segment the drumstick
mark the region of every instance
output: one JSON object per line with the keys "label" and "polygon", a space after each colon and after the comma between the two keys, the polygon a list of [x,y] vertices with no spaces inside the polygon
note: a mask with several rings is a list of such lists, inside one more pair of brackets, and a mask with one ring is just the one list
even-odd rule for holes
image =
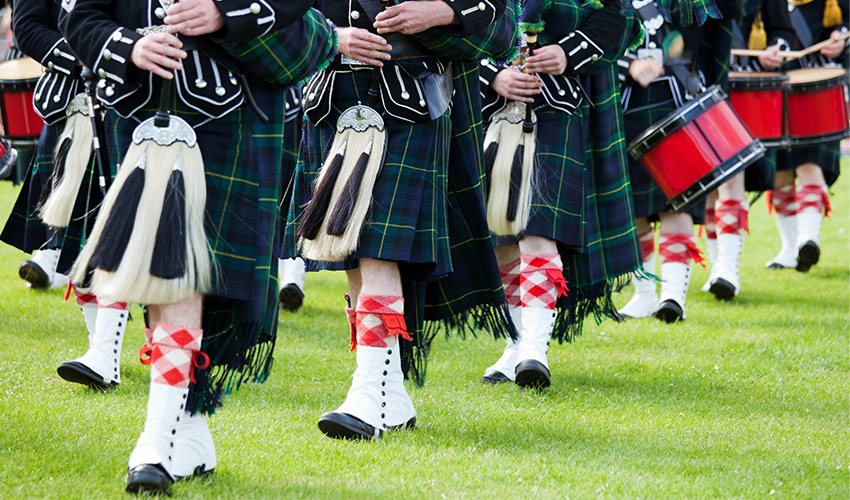
{"label": "drumstick", "polygon": [[[737,56],[744,56],[755,57],[768,54],[768,50],[740,49],[732,49],[730,54]],[[784,58],[791,59],[797,59],[803,56],[802,51],[792,51],[779,51],[776,55]]]}
{"label": "drumstick", "polygon": [[[838,40],[845,40],[850,37],[850,33],[842,33],[837,40],[829,39],[818,43],[799,51],[780,51],[776,54],[782,57],[791,60],[795,60],[818,51],[825,46]],[[730,54],[738,56],[756,56],[768,54],[768,50],[735,49],[732,49]]]}
{"label": "drumstick", "polygon": [[830,44],[836,41],[841,41],[850,38],[850,33],[841,33],[837,39],[833,39],[831,38],[815,44],[811,46],[800,51],[798,51],[800,55],[799,57],[802,57],[818,51],[825,46]]}

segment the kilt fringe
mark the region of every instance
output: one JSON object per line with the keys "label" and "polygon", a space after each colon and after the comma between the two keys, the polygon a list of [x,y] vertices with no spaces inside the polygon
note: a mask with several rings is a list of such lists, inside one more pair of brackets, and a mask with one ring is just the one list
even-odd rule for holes
{"label": "kilt fringe", "polygon": [[456,335],[465,338],[469,335],[477,337],[479,331],[484,331],[496,338],[509,337],[513,339],[518,339],[518,332],[510,317],[508,303],[506,301],[498,304],[480,304],[444,319],[425,321],[421,328],[406,315],[406,320],[408,327],[408,333],[413,337],[413,342],[401,342],[402,348],[401,352],[402,370],[406,378],[411,379],[419,387],[424,385],[427,369],[427,360],[432,342],[441,331],[447,338],[452,335]]}
{"label": "kilt fringe", "polygon": [[[214,339],[203,338],[202,352],[214,352],[218,354],[214,360],[211,356],[209,369],[195,371],[196,382],[190,388],[186,409],[193,414],[200,413],[211,415],[222,405],[225,396],[240,388],[243,383],[253,382],[260,383],[267,381],[273,362],[273,353],[275,345],[275,338],[268,336],[270,332],[262,330],[262,323],[244,323],[216,335]],[[257,337],[270,337],[267,341],[257,342]],[[210,344],[228,346],[225,348],[210,348]],[[245,353],[233,360],[228,357],[241,353]]]}
{"label": "kilt fringe", "polygon": [[606,318],[619,322],[624,320],[618,313],[612,294],[630,282],[628,274],[588,286],[573,286],[568,297],[560,298],[557,304],[557,314],[552,336],[560,343],[571,342],[582,334],[584,320],[592,316],[598,325]]}

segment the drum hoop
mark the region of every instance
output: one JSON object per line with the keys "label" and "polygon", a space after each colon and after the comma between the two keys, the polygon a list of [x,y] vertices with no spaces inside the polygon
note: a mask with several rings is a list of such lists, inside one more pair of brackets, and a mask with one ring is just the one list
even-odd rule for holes
{"label": "drum hoop", "polygon": [[[759,159],[765,154],[766,149],[759,139],[756,139],[701,178],[682,193],[671,199],[667,204],[677,213],[683,212],[692,206],[721,184]],[[688,197],[689,191],[701,195]]]}
{"label": "drum hoop", "polygon": [[742,78],[729,77],[728,82],[728,90],[776,90],[780,91],[786,89],[787,83],[789,77],[784,74],[773,76],[766,76]]}
{"label": "drum hoop", "polygon": [[726,95],[718,85],[712,85],[708,89],[652,125],[629,143],[628,150],[633,159],[638,159],[660,143],[659,135],[663,139],[690,123],[696,118],[715,105],[726,99]]}
{"label": "drum hoop", "polygon": [[30,90],[34,90],[39,78],[28,78],[26,79],[20,79],[12,80],[0,79],[0,93],[9,91]]}
{"label": "drum hoop", "polygon": [[850,74],[844,73],[844,74],[833,77],[827,79],[810,82],[805,82],[793,84],[789,80],[788,87],[788,94],[797,94],[813,92],[832,89],[838,87],[850,85]]}
{"label": "drum hoop", "polygon": [[789,137],[787,144],[789,146],[811,146],[831,142],[838,141],[842,139],[850,137],[850,125],[842,130],[823,134],[800,137]]}

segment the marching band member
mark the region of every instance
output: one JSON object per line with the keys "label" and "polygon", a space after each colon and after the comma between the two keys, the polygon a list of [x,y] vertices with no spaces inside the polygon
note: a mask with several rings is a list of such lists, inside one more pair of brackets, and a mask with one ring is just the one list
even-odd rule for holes
{"label": "marching band member", "polygon": [[[332,26],[306,2],[261,1],[78,0],[67,2],[62,29],[74,51],[99,75],[98,95],[109,107],[110,157],[125,161],[107,195],[100,215],[72,273],[75,283],[91,281],[94,292],[116,299],[146,303],[150,328],[140,358],[152,365],[146,424],[128,461],[127,490],[131,492],[166,492],[176,478],[209,472],[216,466],[215,450],[205,416],[221,405],[222,396],[247,380],[263,381],[268,375],[277,328],[277,285],[275,277],[278,249],[280,170],[285,101],[282,85],[304,77],[333,53]],[[175,255],[180,259],[157,259],[156,255]],[[273,55],[268,49],[283,36]],[[140,279],[120,281],[127,275]]]}
{"label": "marching band member", "polygon": [[[495,294],[503,301],[494,264],[487,270],[488,259],[468,254],[469,263],[456,260],[450,244],[453,217],[464,217],[467,207],[455,205],[447,194],[453,190],[449,165],[452,131],[449,107],[452,97],[452,60],[465,57],[452,40],[486,32],[505,10],[505,2],[437,1],[392,3],[374,0],[361,0],[348,3],[319,0],[315,5],[338,26],[340,57],[304,87],[306,121],[286,234],[284,258],[300,253],[311,268],[346,269],[350,304],[346,309],[357,366],[346,399],[338,409],[321,416],[318,427],[329,437],[351,439],[379,438],[386,430],[413,427],[417,413],[405,388],[398,335],[408,340],[429,332],[420,331],[423,320],[436,320],[427,305],[453,303],[454,289],[426,290],[432,281],[468,264],[474,270],[490,271],[496,282]],[[471,304],[457,302],[458,309],[445,308],[456,318],[464,318]],[[455,165],[465,177],[476,165]],[[445,44],[439,47],[435,32],[443,33]],[[418,357],[427,353],[427,345],[420,345]],[[430,299],[431,293],[443,292],[438,301]],[[472,183],[470,193],[479,193],[480,186]],[[486,233],[482,244],[490,251]],[[515,38],[508,37],[508,50]]]}
{"label": "marching band member", "polygon": [[[523,387],[545,388],[551,383],[547,355],[550,339],[569,340],[581,331],[581,324],[590,312],[616,317],[609,295],[618,281],[640,266],[626,170],[616,62],[640,32],[634,18],[621,15],[619,1],[595,3],[541,1],[524,3],[522,17],[529,47],[539,42],[525,62],[525,71],[516,71],[521,66],[487,64],[482,72],[491,129],[488,134],[487,156],[494,156],[488,181],[490,193],[488,211],[492,230],[496,233],[497,257],[513,320],[520,333],[518,341],[509,339],[500,359],[484,371],[483,382],[494,383],[513,381]],[[531,116],[530,107],[536,115],[536,133],[532,136],[515,115]],[[521,168],[528,184],[517,183],[511,171]],[[509,208],[517,205],[515,218],[505,214],[502,198]],[[533,160],[521,160],[533,147]],[[500,158],[505,158],[503,173],[499,173]]]}
{"label": "marching band member", "polygon": [[[756,182],[758,178],[771,175],[775,167],[774,151],[724,183],[706,196],[705,226],[708,256],[711,266],[711,273],[702,290],[712,293],[719,300],[732,300],[740,291],[740,259],[744,237],[748,230],[748,217],[749,205],[745,198],[745,177]],[[765,54],[750,58],[733,58],[733,69],[737,71],[778,70],[784,61],[778,52],[789,50],[795,38],[785,0],[764,0],[760,1],[742,2],[743,17],[734,24],[735,48],[743,48],[746,39],[748,49],[766,50]]]}
{"label": "marching band member", "polygon": [[[79,61],[58,29],[60,6],[50,0],[17,3],[12,16],[20,48],[44,65],[45,71],[35,88],[34,110],[47,122],[40,137],[35,159],[2,235],[4,241],[26,251],[46,244],[48,249],[37,252],[32,259],[21,264],[21,276],[26,277],[37,287],[49,287],[57,268],[66,270],[76,253],[64,259],[65,263],[60,265],[60,246],[73,244],[65,240],[62,227],[56,222],[52,228],[41,221],[46,204],[59,189],[67,190],[65,213],[70,218],[72,208],[78,216],[86,212],[85,203],[76,203],[80,191],[85,199],[88,187],[83,179],[91,146],[91,126],[88,118],[70,119],[71,113],[83,97]],[[101,388],[111,387],[120,383],[119,361],[122,341],[128,317],[127,304],[96,297],[87,290],[74,289],[75,301],[81,309],[89,340],[89,348],[81,358],[64,364],[58,373],[67,380]],[[66,178],[73,177],[72,170],[76,170],[79,186],[67,183]],[[75,154],[83,158],[73,164]]]}
{"label": "marching band member", "polygon": [[[57,28],[59,6],[54,2],[47,0],[35,0],[27,2],[17,2],[12,13],[12,27],[16,35],[17,46],[24,53],[42,64],[46,70],[36,86],[34,109],[46,123],[39,138],[35,156],[25,177],[23,186],[0,237],[1,240],[27,253],[33,253],[33,257],[22,262],[19,269],[19,276],[30,283],[33,288],[45,288],[66,285],[67,281],[61,273],[57,273],[62,235],[43,223],[38,214],[39,205],[44,202],[45,191],[49,191],[56,147],[65,123],[65,109],[80,87],[80,73],[77,62]],[[6,155],[3,160],[8,161],[12,155]]]}
{"label": "marching band member", "polygon": [[[819,261],[820,254],[819,237],[823,216],[829,213],[829,198],[827,188],[834,183],[840,173],[840,141],[836,140],[812,146],[793,146],[789,149],[777,151],[777,169],[773,189],[769,191],[769,202],[773,209],[782,247],[777,256],[766,263],[766,267],[773,269],[794,268],[804,273]],[[789,1],[790,16],[797,38],[805,48],[821,41],[834,40],[816,53],[799,61],[799,67],[837,66],[850,67],[846,41],[838,39],[840,35],[847,31],[848,0]],[[790,70],[798,65],[788,65]]]}
{"label": "marching band member", "polygon": [[[731,48],[731,19],[737,16],[740,7],[735,0],[703,3],[691,0],[673,1],[633,0],[632,4],[641,16],[648,34],[645,46],[633,53],[627,54],[620,62],[621,78],[624,82],[623,101],[626,136],[630,142],[654,123],[680,107],[686,98],[696,95],[703,86],[725,83]],[[685,319],[685,301],[691,273],[691,261],[702,262],[702,257],[696,245],[692,225],[702,223],[705,211],[704,202],[698,202],[685,212],[675,213],[669,207],[665,196],[643,166],[632,160],[630,170],[644,272],[654,271],[654,234],[651,222],[659,221],[660,233],[658,248],[661,262],[661,295],[656,295],[655,281],[645,276],[634,276],[634,297],[619,311],[625,317],[639,318],[653,315],[668,323]]]}

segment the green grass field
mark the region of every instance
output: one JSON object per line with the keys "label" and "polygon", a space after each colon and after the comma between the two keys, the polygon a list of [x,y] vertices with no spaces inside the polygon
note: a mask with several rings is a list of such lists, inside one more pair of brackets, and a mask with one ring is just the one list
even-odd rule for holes
{"label": "green grass field", "polygon": [[[484,368],[498,357],[503,343],[489,338],[438,340],[433,348],[425,388],[408,387],[420,415],[417,430],[392,433],[380,442],[340,442],[325,438],[316,427],[317,417],[342,403],[354,365],[343,308],[344,276],[328,273],[308,276],[306,305],[296,314],[282,313],[274,368],[267,384],[244,386],[210,422],[220,462],[213,476],[174,485],[177,498],[476,498],[489,499],[538,498],[848,498],[850,491],[850,376],[848,320],[850,309],[850,179],[846,172],[833,188],[834,215],[824,223],[821,262],[808,273],[764,270],[763,264],[778,251],[778,235],[761,199],[752,208],[742,264],[743,292],[733,303],[722,303],[698,291],[709,272],[697,267],[690,287],[687,322],[670,326],[653,319],[597,325],[588,320],[582,339],[551,349],[552,387],[539,394],[512,386],[487,387],[479,381]],[[64,382],[56,375],[56,366],[85,352],[86,332],[77,306],[62,301],[63,290],[30,291],[15,274],[24,254],[0,244],[0,498],[122,498],[126,460],[143,425],[149,370],[138,363],[136,354],[143,341],[140,311],[134,307],[122,357],[123,384],[113,392],[96,392]],[[0,219],[5,220],[19,189],[0,182]],[[628,288],[617,300],[622,305],[632,294]]]}

